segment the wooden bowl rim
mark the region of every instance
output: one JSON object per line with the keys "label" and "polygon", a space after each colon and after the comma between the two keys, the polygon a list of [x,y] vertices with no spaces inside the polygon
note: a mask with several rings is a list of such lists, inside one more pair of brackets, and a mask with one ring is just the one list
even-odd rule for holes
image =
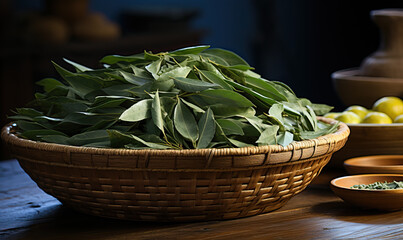
{"label": "wooden bowl rim", "polygon": [[359,68],[349,68],[347,69],[339,70],[331,74],[331,78],[333,79],[340,80],[350,80],[368,82],[380,83],[380,84],[388,82],[389,83],[399,84],[403,84],[403,78],[394,78],[380,77],[376,77],[360,75],[360,71]]}
{"label": "wooden bowl rim", "polygon": [[356,157],[345,160],[343,164],[344,164],[345,167],[349,167],[368,168],[372,168],[387,169],[392,168],[397,169],[401,168],[403,171],[403,165],[382,165],[364,164],[362,160],[367,159],[379,160],[388,158],[391,159],[401,159],[403,164],[403,155],[367,155],[369,156],[364,156]]}
{"label": "wooden bowl rim", "polygon": [[401,127],[403,130],[403,123],[399,123],[383,124],[359,123],[353,124],[349,123],[346,125],[350,128],[368,128],[366,127],[373,128],[377,127],[380,128],[397,128]]}
{"label": "wooden bowl rim", "polygon": [[337,182],[341,180],[358,178],[385,177],[397,177],[402,179],[403,182],[403,174],[360,174],[358,175],[352,175],[335,178],[336,179],[331,180],[330,185],[338,189],[345,190],[353,192],[358,192],[385,193],[399,194],[403,194],[403,189],[395,189],[379,190],[359,189],[351,189],[353,188],[342,186],[344,185],[337,184]]}

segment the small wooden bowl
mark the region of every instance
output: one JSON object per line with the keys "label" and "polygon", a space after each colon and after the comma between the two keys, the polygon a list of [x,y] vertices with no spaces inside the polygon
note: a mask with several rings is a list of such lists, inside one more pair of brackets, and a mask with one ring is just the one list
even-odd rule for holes
{"label": "small wooden bowl", "polygon": [[373,155],[403,155],[403,123],[395,123],[391,124],[347,124],[351,132],[348,140],[344,148],[334,154],[328,165],[330,167],[342,169],[344,161],[351,158]]}
{"label": "small wooden bowl", "polygon": [[349,159],[344,162],[344,166],[349,174],[368,174],[372,173],[395,174],[403,174],[403,155],[379,155],[375,156],[368,156],[353,158]]}
{"label": "small wooden bowl", "polygon": [[363,175],[358,175],[342,177],[331,180],[331,188],[334,193],[346,202],[363,209],[373,209],[385,211],[396,211],[403,208],[403,189],[381,190],[375,190],[353,189],[349,188],[354,185],[361,184],[370,184],[376,182],[384,182],[403,181],[403,175],[393,174],[367,174]]}

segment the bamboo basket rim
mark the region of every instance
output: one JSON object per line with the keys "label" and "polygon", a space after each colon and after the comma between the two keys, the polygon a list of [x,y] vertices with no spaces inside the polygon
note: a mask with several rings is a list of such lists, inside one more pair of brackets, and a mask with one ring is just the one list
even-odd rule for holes
{"label": "bamboo basket rim", "polygon": [[87,147],[79,146],[66,145],[36,141],[21,138],[13,133],[13,128],[17,125],[14,123],[10,123],[4,126],[1,133],[1,137],[5,142],[33,149],[43,150],[69,152],[108,155],[119,155],[123,156],[132,155],[173,156],[189,156],[193,157],[198,156],[226,156],[230,155],[237,156],[243,156],[259,154],[284,152],[310,148],[314,147],[315,148],[321,145],[329,144],[333,144],[348,137],[350,131],[348,126],[342,122],[338,122],[332,119],[322,117],[318,117],[318,120],[326,123],[335,124],[339,124],[338,128],[336,132],[318,137],[314,139],[292,142],[292,143],[284,147],[280,145],[274,145],[256,146],[237,148],[217,148],[195,149],[172,150],[152,149],[126,149],[104,148]]}

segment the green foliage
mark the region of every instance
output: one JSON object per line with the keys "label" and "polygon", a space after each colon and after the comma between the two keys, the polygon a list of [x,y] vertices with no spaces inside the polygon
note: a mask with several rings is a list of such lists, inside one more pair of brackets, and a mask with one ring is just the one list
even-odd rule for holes
{"label": "green foliage", "polygon": [[24,108],[18,108],[10,118],[17,122],[20,136],[29,139],[67,145],[137,149],[151,148],[156,149],[171,149],[241,147],[274,144],[287,145],[294,141],[315,138],[335,131],[338,126],[318,122],[316,116],[329,112],[332,108],[323,104],[313,104],[308,99],[298,98],[285,83],[266,80],[254,72],[247,62],[233,52],[221,49],[211,49],[207,46],[196,46],[168,52],[158,53],[147,52],[130,56],[111,55],[100,59],[105,68],[91,69],[66,59],[64,60],[75,68],[77,72],[71,72],[54,63],[55,67],[63,80],[47,78],[36,83],[44,89],[44,93],[36,93],[37,99]]}

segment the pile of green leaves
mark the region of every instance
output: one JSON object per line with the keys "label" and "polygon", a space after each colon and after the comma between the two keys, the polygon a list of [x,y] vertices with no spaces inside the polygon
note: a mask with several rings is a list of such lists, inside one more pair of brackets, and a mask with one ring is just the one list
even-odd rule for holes
{"label": "pile of green leaves", "polygon": [[9,117],[17,122],[20,137],[40,141],[70,145],[138,149],[148,148],[157,149],[181,149],[239,147],[274,144],[287,145],[293,141],[315,138],[335,131],[337,126],[317,121],[316,116],[329,112],[331,107],[321,104],[314,104],[303,98],[297,98],[293,91],[283,83],[264,79],[253,71],[252,67],[235,53],[221,49],[211,49],[207,46],[198,46],[155,54],[149,52],[128,56],[110,55],[100,60],[104,67],[100,69],[91,69],[67,60],[77,71],[71,72],[54,63],[56,69],[63,79],[61,81],[51,78],[44,79],[38,82],[45,92],[35,94],[36,99],[25,108],[16,109],[16,115]]}
{"label": "pile of green leaves", "polygon": [[399,189],[403,189],[403,181],[396,181],[390,182],[384,181],[386,182],[376,182],[369,184],[366,185],[366,184],[353,185],[353,186],[349,188],[353,189],[357,189],[376,190],[384,190]]}

